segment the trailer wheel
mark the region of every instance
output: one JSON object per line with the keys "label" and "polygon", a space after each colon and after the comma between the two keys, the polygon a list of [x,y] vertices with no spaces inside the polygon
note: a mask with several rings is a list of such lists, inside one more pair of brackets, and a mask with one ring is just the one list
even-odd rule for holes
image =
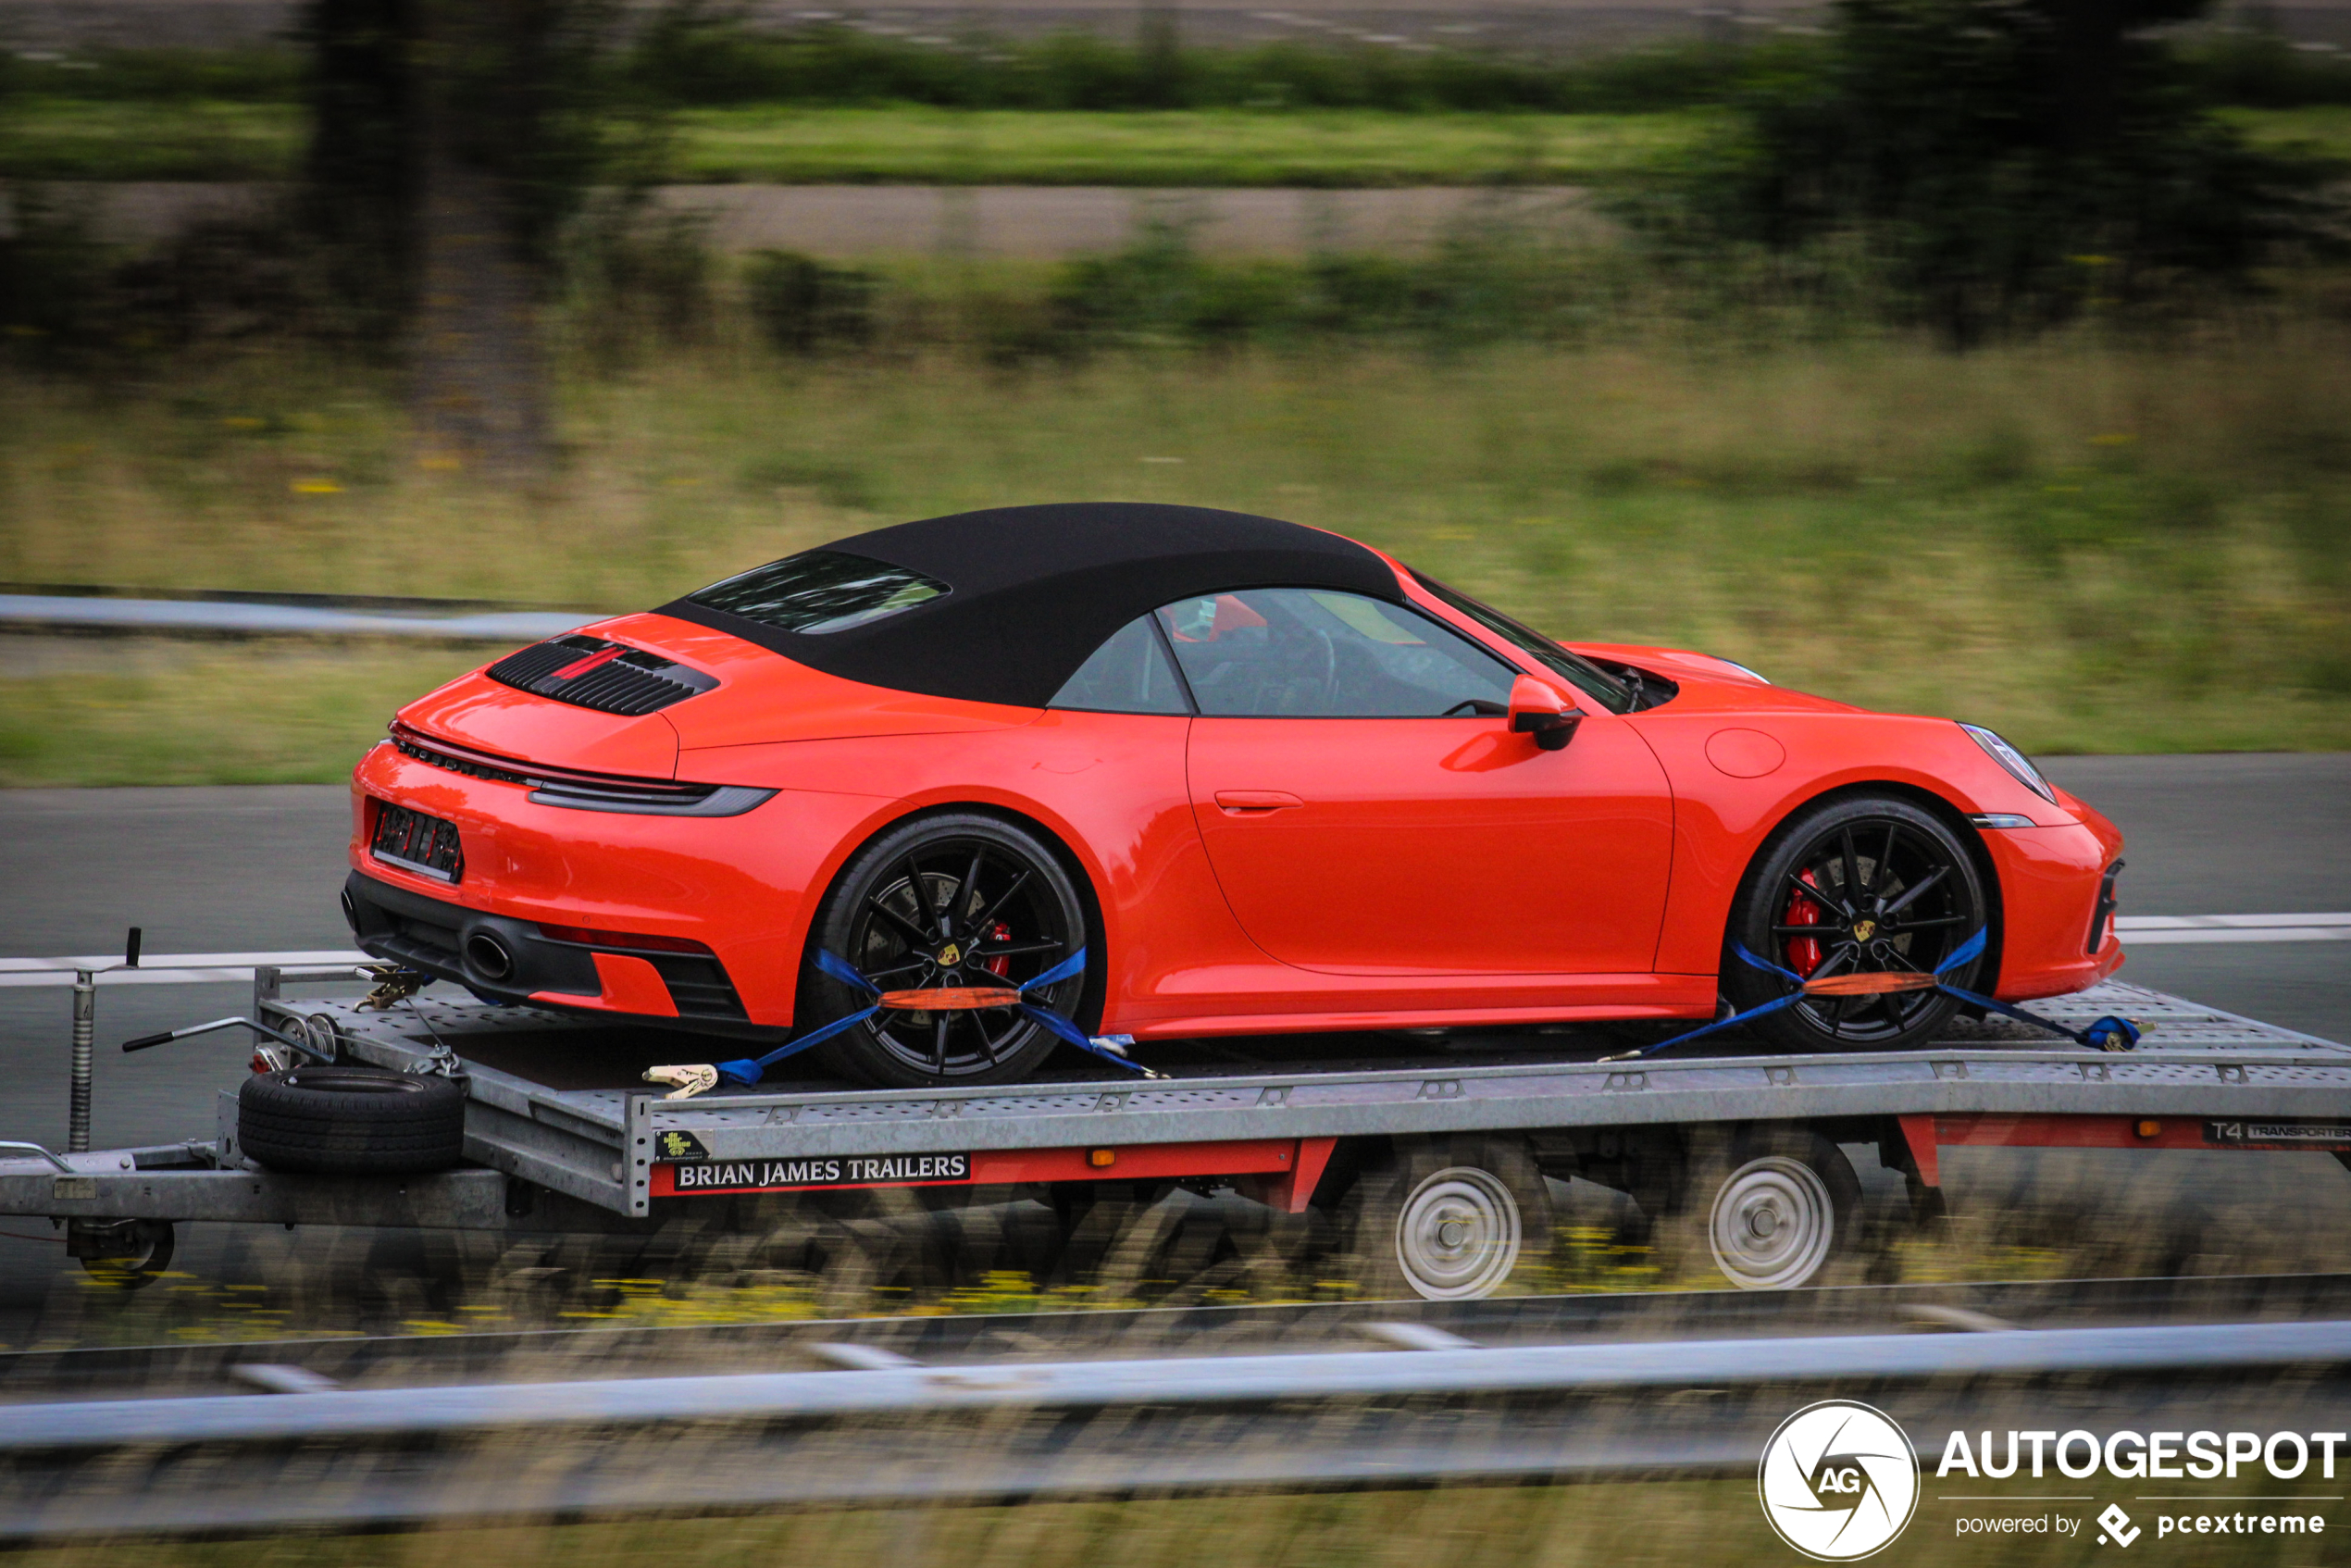
{"label": "trailer wheel", "polygon": [[175,1231],[170,1221],[132,1220],[107,1224],[68,1222],[68,1251],[99,1288],[119,1290],[136,1290],[153,1283],[168,1269],[175,1252]]}
{"label": "trailer wheel", "polygon": [[1549,1254],[1553,1223],[1548,1188],[1523,1145],[1501,1139],[1432,1139],[1399,1145],[1387,1164],[1365,1172],[1347,1201],[1362,1283],[1372,1296],[1412,1295],[1434,1300],[1481,1299],[1528,1280]]}
{"label": "trailer wheel", "polygon": [[272,1170],[314,1174],[414,1174],[445,1169],[461,1162],[463,1151],[465,1091],[454,1080],[343,1065],[305,1065],[247,1078],[239,1093],[239,1143],[245,1153]]}
{"label": "trailer wheel", "polygon": [[1832,1141],[1805,1130],[1783,1130],[1740,1141],[1723,1161],[1701,1167],[1696,1198],[1705,1204],[1705,1238],[1718,1269],[1743,1290],[1789,1289],[1813,1283],[1849,1244],[1858,1223],[1861,1188],[1847,1158]]}

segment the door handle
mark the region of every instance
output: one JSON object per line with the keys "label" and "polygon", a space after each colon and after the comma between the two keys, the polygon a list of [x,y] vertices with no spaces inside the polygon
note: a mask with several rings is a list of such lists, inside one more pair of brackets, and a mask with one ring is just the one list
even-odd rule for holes
{"label": "door handle", "polygon": [[1300,807],[1304,803],[1300,798],[1287,792],[1265,790],[1219,790],[1214,793],[1215,804],[1229,814],[1249,815],[1268,814],[1283,809]]}

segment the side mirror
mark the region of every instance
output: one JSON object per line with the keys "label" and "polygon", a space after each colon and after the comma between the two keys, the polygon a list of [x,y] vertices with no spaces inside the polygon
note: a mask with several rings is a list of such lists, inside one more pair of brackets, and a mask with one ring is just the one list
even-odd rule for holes
{"label": "side mirror", "polygon": [[1519,675],[1512,687],[1507,710],[1511,732],[1532,735],[1537,747],[1548,752],[1566,748],[1584,715],[1566,702],[1557,690],[1529,675]]}

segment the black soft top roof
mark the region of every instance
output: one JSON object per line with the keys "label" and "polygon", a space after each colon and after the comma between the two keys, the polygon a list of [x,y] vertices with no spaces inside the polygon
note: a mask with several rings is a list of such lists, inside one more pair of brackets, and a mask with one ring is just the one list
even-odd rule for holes
{"label": "black soft top roof", "polygon": [[1136,617],[1179,598],[1229,590],[1273,587],[1325,588],[1402,602],[1395,569],[1367,548],[1328,532],[1238,512],[1156,504],[1082,503],[988,509],[896,525],[825,545],[939,579],[952,591],[867,625],[819,635],[792,632],[681,598],[658,612],[740,637],[829,674],[878,686],[967,700],[1028,706],[1044,706],[1101,642]]}

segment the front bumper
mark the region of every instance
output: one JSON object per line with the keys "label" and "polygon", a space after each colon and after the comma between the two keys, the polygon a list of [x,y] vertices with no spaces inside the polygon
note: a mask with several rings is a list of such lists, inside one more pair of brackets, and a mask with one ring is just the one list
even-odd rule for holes
{"label": "front bumper", "polygon": [[1995,994],[2004,1001],[2018,1002],[2077,992],[2108,977],[2125,962],[2122,947],[2113,929],[2110,904],[2100,906],[2114,891],[2109,874],[2121,859],[2122,837],[2109,821],[2084,806],[2077,824],[1986,831],[1983,835],[1996,867],[2003,895],[2004,923],[2000,974]]}

